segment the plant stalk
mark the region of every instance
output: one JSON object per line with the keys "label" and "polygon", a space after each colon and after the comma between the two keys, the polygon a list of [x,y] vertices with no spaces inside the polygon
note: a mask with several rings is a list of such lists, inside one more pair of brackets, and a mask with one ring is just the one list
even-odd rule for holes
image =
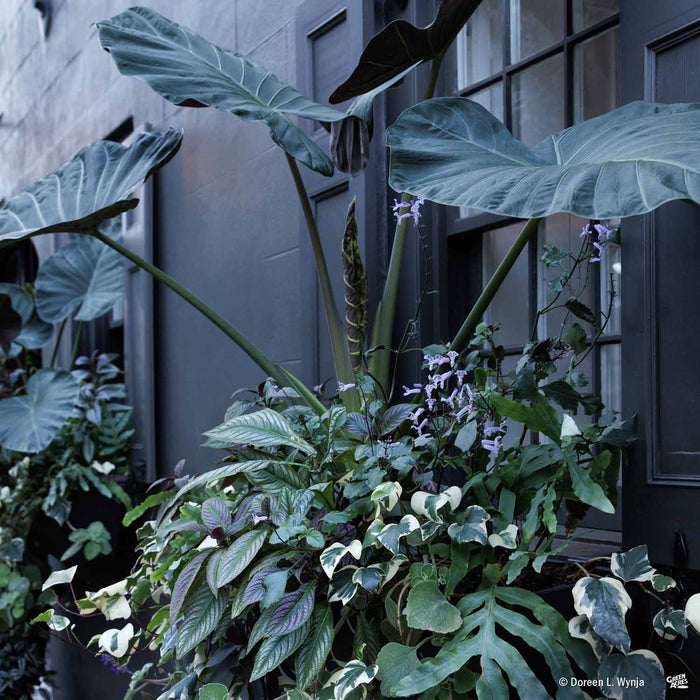
{"label": "plant stalk", "polygon": [[472,337],[477,326],[499,289],[521,253],[537,229],[540,219],[534,218],[527,221],[525,225],[484,288],[455,337],[450,345],[450,349],[460,352],[466,347]]}
{"label": "plant stalk", "polygon": [[76,334],[73,345],[72,354],[69,366],[69,371],[72,369],[76,361],[78,354],[80,340],[82,332],[83,325],[83,321],[78,321],[77,329]]}
{"label": "plant stalk", "polygon": [[61,341],[62,340],[62,336],[68,320],[68,317],[65,317],[61,323],[55,343],[50,362],[50,367],[53,368],[56,362]]}
{"label": "plant stalk", "polygon": [[[270,377],[274,378],[281,386],[289,385],[289,381],[279,367],[232,325],[224,319],[194,294],[180,284],[166,273],[145,260],[121,244],[98,230],[93,230],[90,234],[109,246],[150,274],[157,280],[167,286],[201,313],[222,331],[232,340]],[[318,405],[311,405],[318,412],[318,406],[324,407],[317,401]]]}
{"label": "plant stalk", "polygon": [[[355,380],[348,349],[345,340],[345,333],[333,292],[321,240],[309,199],[302,177],[295,159],[289,155],[285,153],[291,172],[302,208],[316,265],[317,273],[323,299],[334,361],[337,380],[343,383],[351,383]],[[356,410],[359,406],[359,400],[355,391],[347,391],[342,393],[343,399],[347,407]]]}
{"label": "plant stalk", "polygon": [[[400,277],[408,223],[408,216],[397,221],[383,294],[376,313],[372,338],[373,347],[380,346],[387,349],[379,349],[375,351],[370,362],[370,370],[388,395],[389,387],[392,337],[400,281]],[[430,75],[424,99],[431,99],[434,94],[444,53],[435,57],[432,62]],[[401,196],[401,203],[410,204],[413,196],[405,192]]]}

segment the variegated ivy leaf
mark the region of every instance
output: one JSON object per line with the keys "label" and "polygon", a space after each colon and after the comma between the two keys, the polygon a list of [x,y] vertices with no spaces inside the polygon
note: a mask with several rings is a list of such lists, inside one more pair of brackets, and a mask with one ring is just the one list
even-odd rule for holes
{"label": "variegated ivy leaf", "polygon": [[502,547],[508,549],[515,549],[517,546],[517,541],[518,527],[514,524],[510,524],[503,530],[496,534],[496,533],[489,535],[488,542],[493,548]]}
{"label": "variegated ivy leaf", "polygon": [[133,624],[129,623],[124,628],[120,629],[115,628],[107,630],[100,635],[98,639],[98,644],[101,651],[108,653],[116,658],[121,658],[127,654],[131,641],[135,637]]}
{"label": "variegated ivy leaf", "polygon": [[284,596],[275,604],[263,611],[253,627],[248,644],[248,650],[252,649],[260,640],[267,637],[283,635],[293,631],[304,625],[311,615],[314,605],[316,582],[310,582],[301,586],[298,590]]}
{"label": "variegated ivy leaf", "polygon": [[408,596],[405,612],[407,619],[408,625],[414,629],[423,630],[444,634],[456,631],[462,624],[462,618],[459,610],[446,599],[435,581],[423,580],[413,586]]}
{"label": "variegated ivy leaf", "polygon": [[605,577],[597,579],[592,577],[585,577],[577,581],[572,591],[576,612],[586,616],[590,621],[594,631],[608,643],[626,652],[630,650],[630,640],[625,623],[625,615],[631,606],[632,602],[623,585],[616,579]]}
{"label": "variegated ivy leaf", "polygon": [[42,587],[42,592],[53,587],[54,586],[59,584],[70,583],[73,579],[77,570],[77,565],[66,569],[52,572],[43,584]]}
{"label": "variegated ivy leaf", "polygon": [[351,660],[343,668],[335,672],[329,679],[325,687],[333,687],[333,700],[343,700],[347,697],[356,689],[363,685],[370,683],[376,676],[378,669],[376,665],[368,666],[357,660]]}
{"label": "variegated ivy leaf", "polygon": [[58,632],[64,630],[71,624],[69,619],[64,616],[56,614],[53,609],[49,609],[35,617],[35,618],[31,620],[30,624],[34,624],[44,622],[52,630]]}
{"label": "variegated ivy leaf", "polygon": [[598,679],[601,683],[607,697],[617,700],[663,700],[666,695],[666,686],[663,667],[657,656],[653,652],[646,650],[637,650],[625,655],[621,654],[612,654],[605,658],[601,664],[598,673]]}
{"label": "variegated ivy leaf", "polygon": [[354,574],[358,567],[354,566],[347,566],[335,573],[329,584],[329,602],[342,602],[343,605],[347,605],[357,592],[358,588],[358,584],[352,581]]}
{"label": "variegated ivy leaf", "polygon": [[460,487],[453,486],[438,494],[421,491],[414,493],[411,499],[411,509],[418,515],[424,516],[437,523],[443,523],[444,521],[440,511],[449,505],[450,512],[454,511],[460,504],[462,497],[462,493]]}
{"label": "variegated ivy leaf", "polygon": [[584,615],[577,615],[569,620],[568,627],[570,635],[576,639],[582,639],[589,643],[593,650],[596,656],[599,660],[607,656],[613,648],[594,631],[588,618]]}
{"label": "variegated ivy leaf", "polygon": [[565,413],[563,417],[561,428],[560,439],[568,438],[572,438],[581,435],[581,432],[577,425],[575,421],[570,415]]}
{"label": "variegated ivy leaf", "polygon": [[256,655],[252,672],[250,678],[251,682],[262,677],[271,671],[279,667],[283,661],[293,654],[301,645],[307,637],[311,628],[311,621],[307,620],[303,625],[288,633],[280,636],[272,636],[264,639]]}
{"label": "variegated ivy leaf", "polygon": [[448,534],[452,540],[462,543],[469,542],[477,542],[484,545],[487,543],[487,534],[486,521],[491,520],[489,515],[481,506],[468,506],[464,513],[464,520],[461,524],[455,523],[451,524],[448,529]]}
{"label": "variegated ivy leaf", "polygon": [[671,640],[675,639],[679,634],[684,637],[687,637],[687,629],[688,623],[684,611],[672,609],[661,609],[655,616],[653,620],[653,628],[662,639]]}
{"label": "variegated ivy leaf", "polygon": [[685,616],[696,632],[700,633],[700,593],[693,594],[687,601],[685,608]]}
{"label": "variegated ivy leaf", "polygon": [[369,565],[371,566],[358,568],[353,572],[352,581],[371,593],[376,593],[381,585],[383,577],[383,570],[381,566],[377,564]]}
{"label": "variegated ivy leaf", "polygon": [[380,519],[375,519],[368,528],[362,542],[362,549],[366,549],[374,544],[376,544],[378,535],[384,527],[384,522]]}
{"label": "variegated ivy leaf", "polygon": [[117,619],[128,619],[131,615],[131,607],[126,597],[127,589],[127,583],[125,579],[93,593],[87,592],[86,597],[96,608],[100,610],[106,619],[110,621]]}
{"label": "variegated ivy leaf", "polygon": [[402,554],[393,556],[391,560],[387,562],[383,562],[377,565],[383,570],[383,578],[382,585],[387,584],[390,580],[394,578],[399,571],[402,565],[408,562],[408,558]]}
{"label": "variegated ivy leaf", "polygon": [[360,558],[362,551],[362,543],[358,540],[354,540],[347,546],[337,542],[332,544],[322,551],[320,555],[321,566],[329,579],[332,577],[336,567],[345,555],[349,554],[356,559]]}
{"label": "variegated ivy leaf", "polygon": [[659,574],[655,574],[651,580],[652,586],[655,590],[659,592],[663,592],[671,588],[676,588],[676,583],[674,579],[670,577],[663,575]]}
{"label": "variegated ivy leaf", "polygon": [[649,562],[647,545],[640,545],[622,553],[613,553],[611,557],[611,573],[626,582],[633,581],[648,581],[652,580],[656,572]]}
{"label": "variegated ivy leaf", "polygon": [[384,482],[375,488],[372,492],[370,500],[377,504],[377,514],[378,516],[382,508],[387,514],[395,507],[402,493],[402,486],[397,482]]}
{"label": "variegated ivy leaf", "polygon": [[394,554],[399,554],[400,544],[400,539],[421,528],[416,516],[409,514],[403,516],[399,522],[387,525],[377,534],[377,540]]}
{"label": "variegated ivy leaf", "polygon": [[315,455],[315,449],[307,442],[296,434],[291,424],[279,413],[272,409],[264,408],[256,412],[233,417],[216,427],[204,433],[206,438],[205,446],[224,449],[242,445],[251,445],[255,447],[271,447],[286,446],[297,449],[308,455]]}

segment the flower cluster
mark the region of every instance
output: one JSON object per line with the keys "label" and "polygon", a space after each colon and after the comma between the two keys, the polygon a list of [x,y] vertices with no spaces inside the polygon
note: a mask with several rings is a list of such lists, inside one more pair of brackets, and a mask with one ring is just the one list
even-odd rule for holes
{"label": "flower cluster", "polygon": [[424,198],[420,197],[414,197],[411,202],[400,202],[395,199],[393,207],[392,207],[394,215],[397,221],[400,221],[407,218],[413,218],[415,226],[418,226],[421,214],[420,209],[424,202]]}
{"label": "flower cluster", "polygon": [[605,250],[612,241],[617,231],[616,229],[611,229],[603,224],[593,224],[589,223],[584,226],[579,237],[589,237],[591,243],[597,254],[590,258],[591,262],[600,262]]}

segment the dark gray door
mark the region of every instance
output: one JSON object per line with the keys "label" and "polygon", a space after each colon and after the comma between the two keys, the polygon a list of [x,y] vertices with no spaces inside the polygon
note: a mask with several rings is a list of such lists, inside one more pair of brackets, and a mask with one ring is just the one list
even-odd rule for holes
{"label": "dark gray door", "polygon": [[[696,526],[700,497],[700,373],[697,368],[700,355],[700,208],[681,202],[664,205],[656,213],[626,221],[622,229],[623,309],[622,360],[623,374],[623,414],[634,415],[641,438],[632,449],[630,463],[623,473],[623,534],[626,546],[648,543],[652,561],[672,564],[674,547],[681,533],[687,539],[690,568],[700,569],[700,532]],[[661,102],[700,102],[700,0],[621,0],[622,102],[640,99]]]}

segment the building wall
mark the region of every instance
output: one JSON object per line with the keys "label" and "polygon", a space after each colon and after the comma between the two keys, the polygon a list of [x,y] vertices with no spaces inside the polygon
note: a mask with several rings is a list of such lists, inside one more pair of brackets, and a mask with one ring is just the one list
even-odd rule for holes
{"label": "building wall", "polygon": [[[186,130],[181,153],[157,175],[155,191],[156,263],[198,295],[240,329],[275,360],[296,373],[300,368],[300,255],[296,198],[283,153],[272,143],[265,125],[242,122],[228,114],[209,109],[178,108],[157,96],[142,81],[120,75],[109,55],[100,48],[94,21],[107,18],[133,4],[133,0],[55,0],[49,36],[43,40],[32,0],[3,0],[0,23],[0,197],[7,198],[70,159],[85,144],[104,137],[131,116],[136,128],[147,121],[154,127],[176,126]],[[158,472],[165,475],[183,457],[190,472],[210,467],[217,454],[199,447],[201,432],[220,422],[234,389],[255,386],[263,376],[255,365],[217,329],[166,288],[156,288],[156,369]],[[247,55],[290,83],[296,84],[295,37],[295,0],[151,0],[146,4],[218,44]],[[49,236],[35,239],[41,256],[47,255],[56,244]]]}

